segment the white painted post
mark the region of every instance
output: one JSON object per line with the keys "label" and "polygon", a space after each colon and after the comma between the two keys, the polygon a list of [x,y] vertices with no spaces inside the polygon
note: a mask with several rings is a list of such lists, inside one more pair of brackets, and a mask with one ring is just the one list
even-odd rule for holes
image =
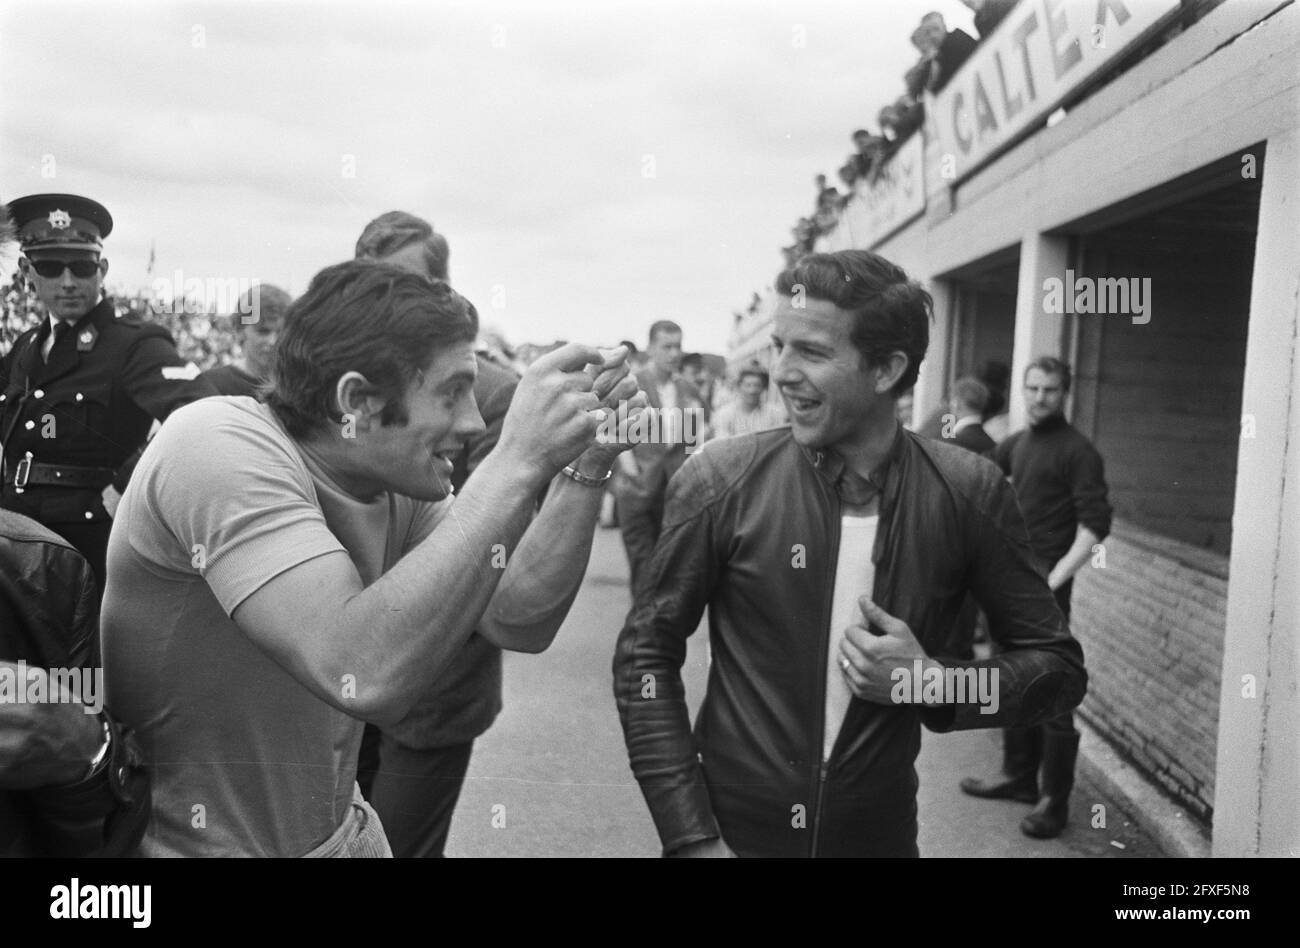
{"label": "white painted post", "polygon": [[1026,426],[1027,422],[1023,393],[1023,383],[1026,367],[1037,357],[1043,355],[1064,356],[1060,348],[1065,315],[1044,312],[1044,281],[1050,278],[1064,280],[1069,260],[1067,238],[1030,232],[1022,239],[1015,316],[1014,344],[1008,398],[1010,411],[1009,431],[1013,432]]}
{"label": "white painted post", "polygon": [[1253,275],[1243,395],[1243,435],[1239,443],[1217,749],[1212,848],[1214,856],[1300,856],[1300,561],[1300,347],[1300,152],[1300,135],[1292,131],[1267,141]]}

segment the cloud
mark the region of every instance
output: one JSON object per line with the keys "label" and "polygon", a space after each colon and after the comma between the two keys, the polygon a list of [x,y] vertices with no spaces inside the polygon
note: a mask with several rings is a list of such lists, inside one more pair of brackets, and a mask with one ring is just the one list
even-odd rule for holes
{"label": "cloud", "polygon": [[[849,134],[901,91],[901,76],[915,55],[906,40],[916,20],[934,6],[960,24],[958,0],[910,0],[899,4],[756,2],[331,3],[63,4],[7,3],[0,11],[0,198],[42,190],[85,191],[106,203],[119,223],[107,249],[119,280],[142,280],[150,245],[157,244],[159,270],[256,276],[302,290],[315,270],[348,255],[364,222],[384,211],[402,207],[427,216],[452,240],[452,278],[473,298],[487,301],[498,283],[509,290],[500,322],[516,341],[562,337],[636,338],[653,319],[669,313],[687,328],[688,345],[724,349],[733,311],[773,277],[791,224],[812,209],[814,174],[833,173],[849,150]],[[46,156],[54,156],[58,174],[45,178]]]}

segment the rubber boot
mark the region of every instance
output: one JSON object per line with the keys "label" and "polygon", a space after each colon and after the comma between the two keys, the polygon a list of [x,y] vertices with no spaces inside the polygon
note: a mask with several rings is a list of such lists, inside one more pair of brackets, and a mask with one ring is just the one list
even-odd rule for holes
{"label": "rubber boot", "polygon": [[1041,781],[1043,795],[1029,815],[1021,823],[1021,829],[1028,836],[1042,839],[1053,838],[1061,834],[1067,824],[1069,796],[1073,786],[1075,765],[1080,737],[1078,733],[1069,734],[1047,733],[1044,740]]}
{"label": "rubber boot", "polygon": [[1040,727],[1027,728],[1008,728],[1003,731],[1003,774],[993,779],[963,778],[960,784],[961,790],[969,795],[987,799],[1005,799],[1034,804],[1038,799],[1037,774],[1042,753],[1042,731]]}

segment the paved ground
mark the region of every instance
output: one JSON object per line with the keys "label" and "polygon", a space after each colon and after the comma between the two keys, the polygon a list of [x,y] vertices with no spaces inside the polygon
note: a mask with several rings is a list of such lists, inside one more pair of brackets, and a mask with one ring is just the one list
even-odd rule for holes
{"label": "paved ground", "polygon": [[[494,727],[479,741],[446,848],[449,856],[658,856],[660,844],[628,764],[612,695],[610,666],[614,642],[629,607],[626,559],[616,530],[598,530],[585,584],[555,644],[543,655],[508,655],[505,665],[505,708]],[[1161,855],[1155,843],[1092,786],[1075,786],[1070,829],[1056,841],[1035,841],[1024,836],[1017,827],[1028,805],[974,800],[957,789],[959,777],[996,766],[999,745],[996,731],[940,735],[925,732],[920,761],[920,846],[923,856],[1121,857]],[[704,628],[692,640],[684,675],[688,695],[697,703],[703,691],[707,662]],[[1091,828],[1094,805],[1104,806],[1105,828]]]}

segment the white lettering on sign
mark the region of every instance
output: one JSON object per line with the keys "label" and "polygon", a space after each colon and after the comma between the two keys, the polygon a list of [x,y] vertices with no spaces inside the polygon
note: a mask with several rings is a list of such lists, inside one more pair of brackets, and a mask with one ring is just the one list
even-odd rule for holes
{"label": "white lettering on sign", "polygon": [[[1075,88],[1122,53],[1158,23],[1179,9],[1179,0],[1028,0],[1019,4],[970,57],[938,96],[927,96],[926,109],[938,137],[939,153],[954,156],[958,180],[1007,142],[1051,112]],[[930,181],[933,188],[952,181]]]}

